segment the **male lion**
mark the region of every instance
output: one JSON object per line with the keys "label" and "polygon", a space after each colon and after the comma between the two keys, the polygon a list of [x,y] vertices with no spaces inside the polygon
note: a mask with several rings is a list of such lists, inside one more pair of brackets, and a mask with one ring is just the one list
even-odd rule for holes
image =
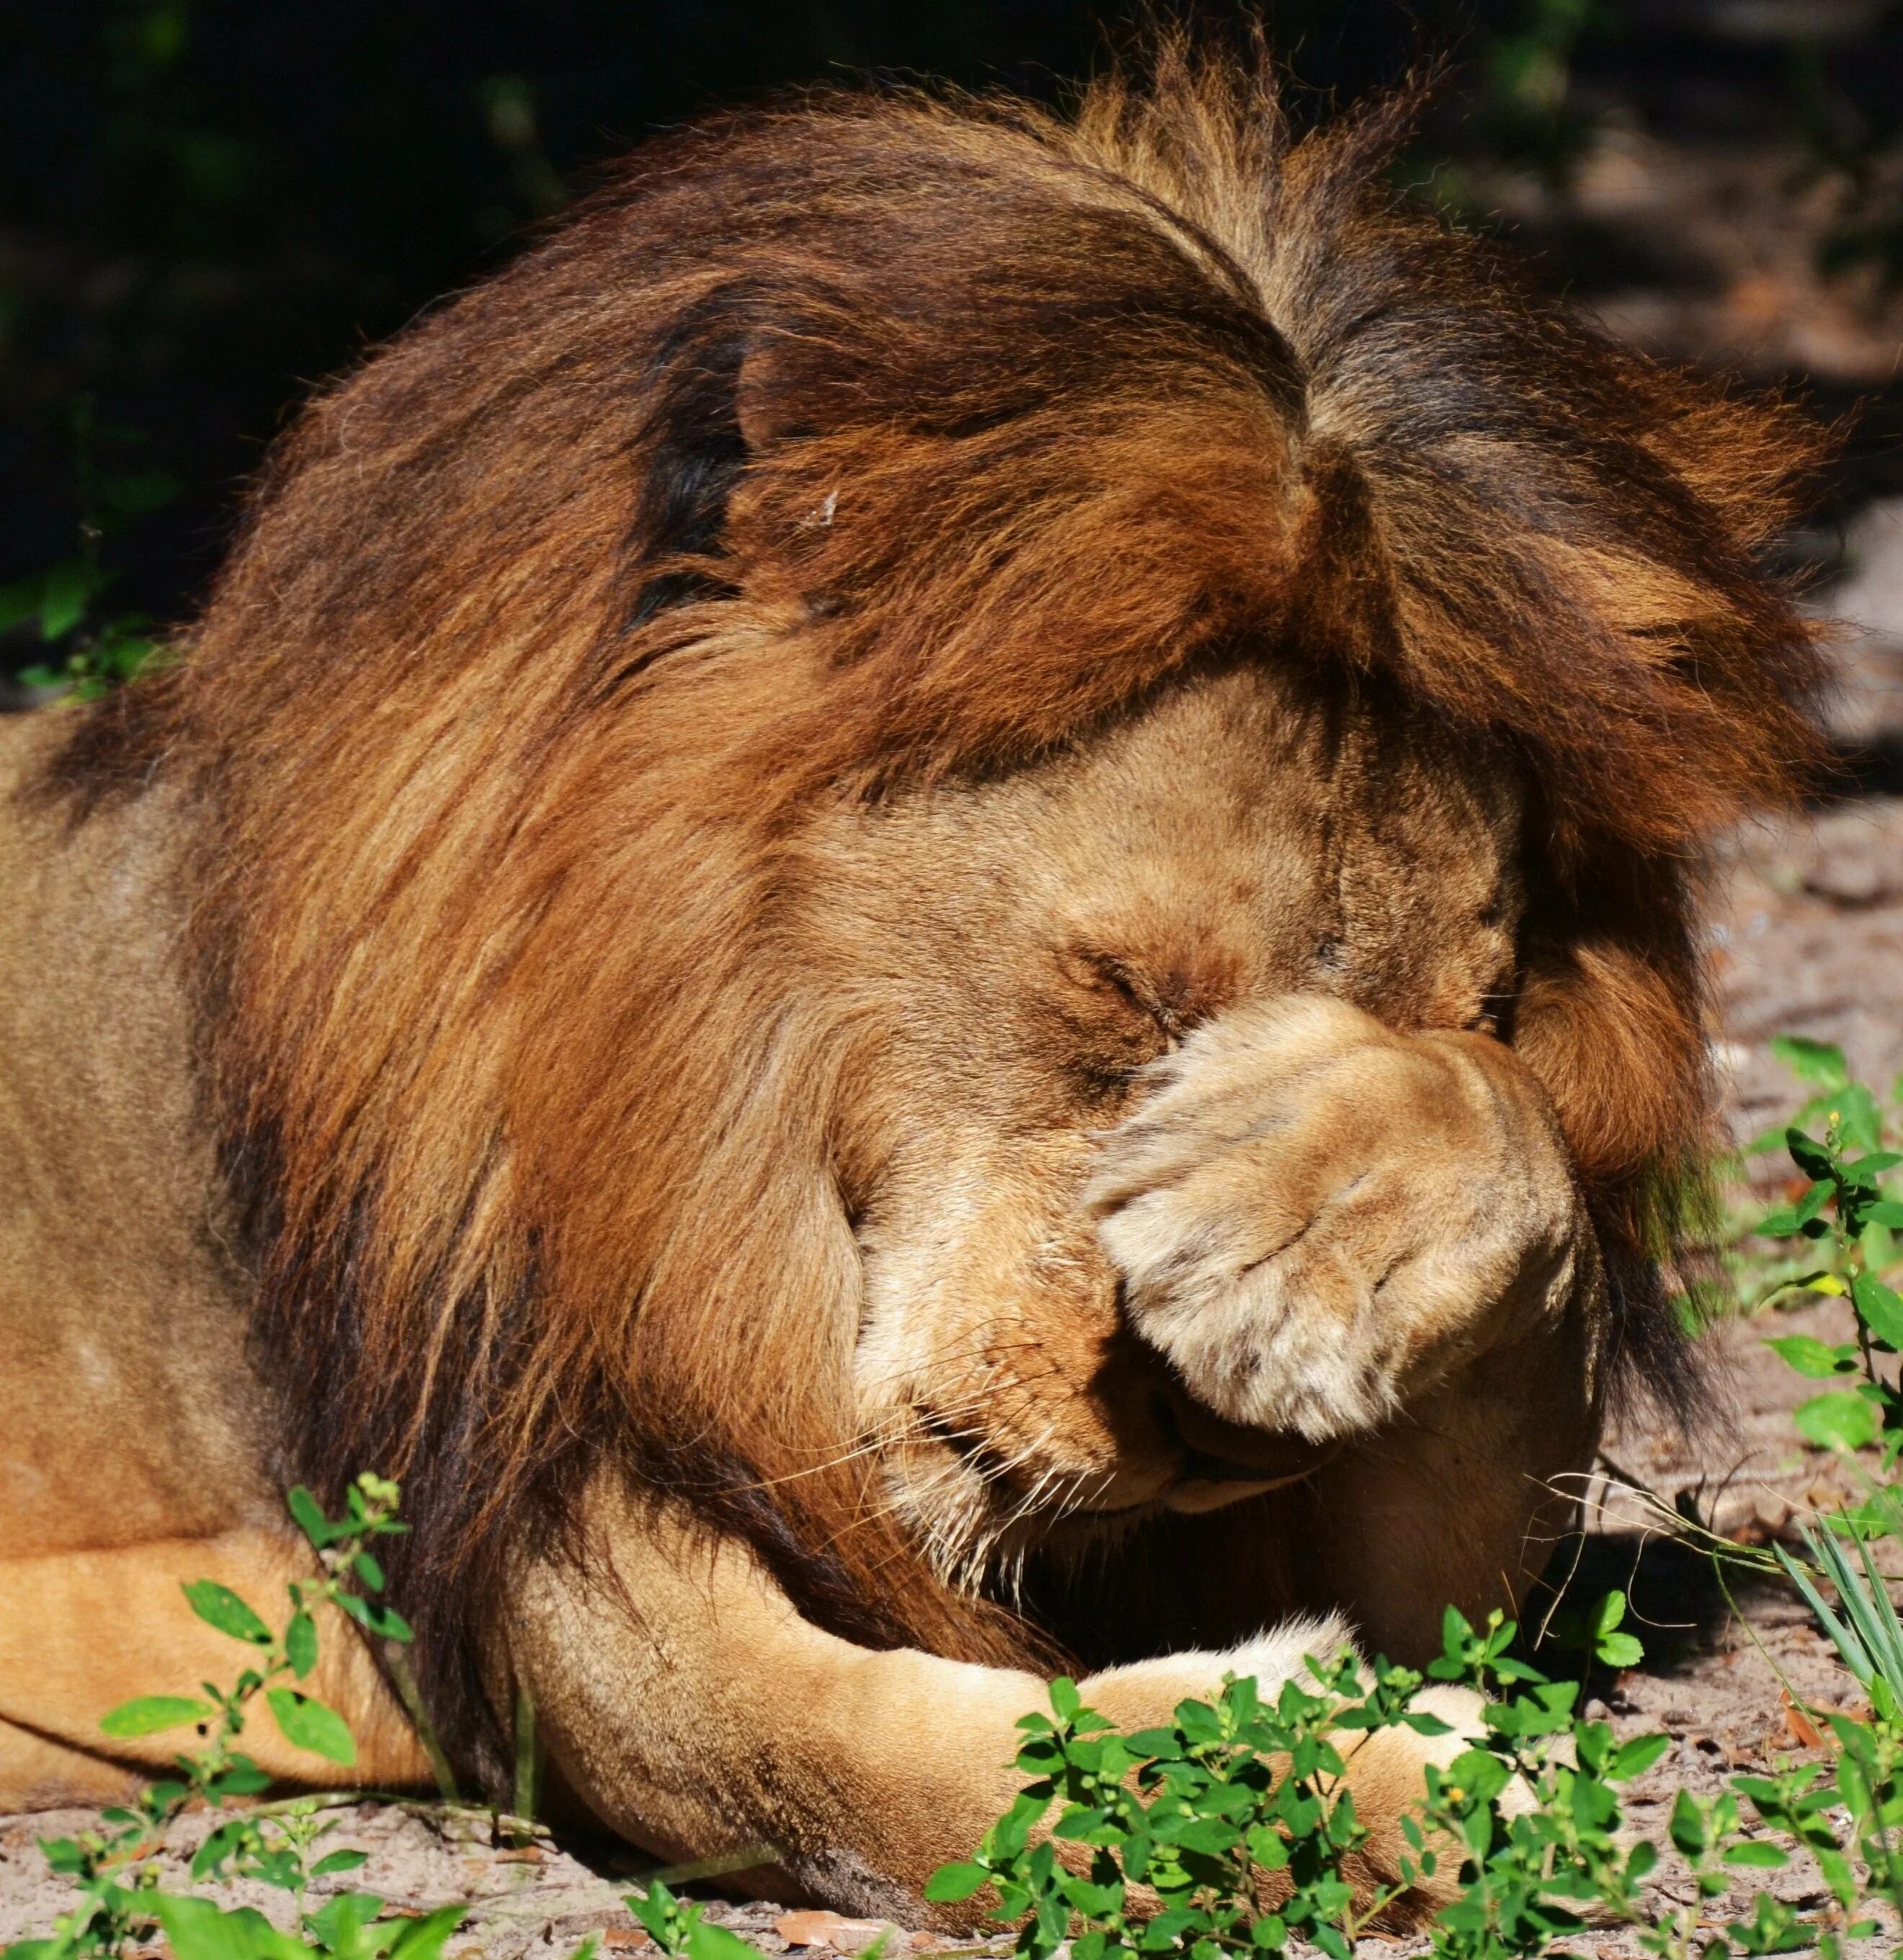
{"label": "male lion", "polygon": [[[173,1745],[103,1743],[103,1710],[229,1665],[177,1589],[206,1573],[262,1599],[296,1563],[278,1494],[372,1468],[403,1479],[415,1529],[393,1573],[436,1721],[467,1771],[492,1779],[522,1690],[568,1801],[664,1857],[775,1847],[759,1885],[913,1920],[933,1866],[966,1850],[1011,1792],[1012,1725],[1062,1656],[1122,1723],[1349,1637],[1401,1658],[1432,1648],[1443,1605],[1511,1604],[1564,1514],[1552,1487],[1587,1462],[1615,1363],[1666,1357],[1658,1265],[1707,1115],[1689,883],[1702,837],[1794,780],[1815,656],[1787,599],[1757,568],[1803,445],[1789,418],[1650,366],[1523,297],[1491,258],[1382,192],[1392,115],[1292,140],[1262,81],[1167,45],[1147,83],[1099,82],[1069,121],[1015,103],[848,96],[715,123],[652,148],[522,261],[412,329],[316,402],[267,469],[240,542],[177,667],[113,699],[9,730],[0,1335],[0,1803],[106,1796]],[[367,1652],[336,1653],[320,1686],[358,1728],[370,1780],[415,1777],[417,1752]],[[1382,1869],[1425,1744],[1402,1733],[1351,1764]],[[261,1742],[266,1767],[294,1779],[322,1766]]]}

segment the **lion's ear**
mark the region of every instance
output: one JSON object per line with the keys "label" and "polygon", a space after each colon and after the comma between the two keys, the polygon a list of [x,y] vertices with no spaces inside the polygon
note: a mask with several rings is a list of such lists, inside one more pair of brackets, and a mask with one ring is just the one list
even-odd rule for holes
{"label": "lion's ear", "polygon": [[641,490],[628,555],[638,582],[627,623],[633,627],[683,603],[730,594],[734,588],[720,571],[728,503],[750,454],[740,407],[741,378],[753,329],[746,291],[728,284],[709,292],[672,322],[651,355],[650,405],[640,438]]}

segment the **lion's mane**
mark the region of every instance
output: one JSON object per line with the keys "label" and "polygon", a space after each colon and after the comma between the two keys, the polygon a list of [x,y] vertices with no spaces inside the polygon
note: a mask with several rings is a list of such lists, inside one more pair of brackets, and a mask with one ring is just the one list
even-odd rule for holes
{"label": "lion's mane", "polygon": [[285,1469],[330,1492],[362,1466],[404,1478],[415,1532],[395,1577],[421,1635],[431,1701],[466,1757],[485,1755],[470,1609],[523,1534],[559,1532],[582,1478],[612,1460],[756,1545],[804,1610],[851,1637],[987,1659],[1021,1655],[1029,1636],[1001,1612],[947,1592],[886,1517],[852,1427],[853,1243],[829,1166],[828,1111],[846,1093],[834,1007],[805,985],[782,840],[804,805],[1035,759],[1201,661],[1274,658],[1450,726],[1524,773],[1536,815],[1516,1042],[1553,1093],[1640,1338],[1661,1232],[1653,1195],[1700,1150],[1708,1109],[1688,881],[1701,838],[1790,787],[1812,749],[1799,704],[1815,678],[1807,632],[1759,563],[1811,446],[1796,417],[1649,364],[1529,298],[1487,250],[1398,205],[1381,186],[1400,114],[1387,108],[1297,142],[1262,75],[1168,44],[1145,82],[1099,81],[1066,120],[1016,103],[848,94],[714,122],[651,147],[513,266],[419,323],[312,404],[266,469],[240,540],[177,668],[91,711],[61,772],[94,798],[164,774],[190,787],[197,816],[191,927],[211,1095],[256,1265],[258,1348],[290,1411]]}

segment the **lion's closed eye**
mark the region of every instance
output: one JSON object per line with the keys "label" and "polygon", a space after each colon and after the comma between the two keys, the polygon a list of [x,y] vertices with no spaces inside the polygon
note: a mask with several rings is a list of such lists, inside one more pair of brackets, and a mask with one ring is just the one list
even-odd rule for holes
{"label": "lion's closed eye", "polygon": [[1184,988],[1160,982],[1145,967],[1122,955],[1089,947],[1070,947],[1058,954],[1058,984],[1049,996],[1045,1020],[1053,1061],[1087,1100],[1099,1105],[1128,1093],[1141,1070],[1179,1041],[1193,1018]]}
{"label": "lion's closed eye", "polygon": [[1113,991],[1132,1009],[1154,1023],[1173,1042],[1179,1038],[1192,1019],[1191,990],[1180,978],[1161,982],[1140,963],[1114,953],[1091,952],[1081,956],[1094,975],[1096,986]]}

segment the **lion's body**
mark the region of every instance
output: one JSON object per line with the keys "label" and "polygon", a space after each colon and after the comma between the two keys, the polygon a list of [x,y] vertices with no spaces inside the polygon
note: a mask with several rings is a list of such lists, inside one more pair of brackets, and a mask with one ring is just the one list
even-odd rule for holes
{"label": "lion's body", "polygon": [[[1342,1627],[1401,1655],[1431,1644],[1442,1605],[1513,1601],[1590,1453],[1613,1367],[1655,1360],[1673,1183],[1698,1154],[1707,1114],[1688,869],[1711,826],[1790,786],[1813,659],[1789,602],[1756,568],[1800,444],[1788,421],[1649,368],[1516,296],[1484,259],[1384,199],[1378,128],[1290,143],[1262,84],[1166,45],[1150,97],[1102,84],[1069,125],[1020,109],[846,98],[694,133],[638,165],[522,263],[422,325],[317,403],[275,459],[238,550],[178,667],[95,709],[8,733],[0,1120],[0,1360],[14,1411],[0,1443],[0,1803],[103,1787],[91,1726],[112,1700],[205,1669],[172,1579],[283,1572],[280,1484],[398,1475],[416,1529],[392,1570],[435,1714],[465,1768],[494,1780],[518,1688],[573,1801],[664,1853],[775,1847],[759,1883],[908,1915],[931,1865],[966,1848],[1008,1792],[1010,1722],[1060,1653],[1109,1714],[1149,1721],[1233,1666],[1275,1676]],[[340,1647],[325,1687],[368,1731],[372,1776],[420,1768],[364,1653]],[[1384,1871],[1416,1754],[1387,1740],[1351,1765]]]}

